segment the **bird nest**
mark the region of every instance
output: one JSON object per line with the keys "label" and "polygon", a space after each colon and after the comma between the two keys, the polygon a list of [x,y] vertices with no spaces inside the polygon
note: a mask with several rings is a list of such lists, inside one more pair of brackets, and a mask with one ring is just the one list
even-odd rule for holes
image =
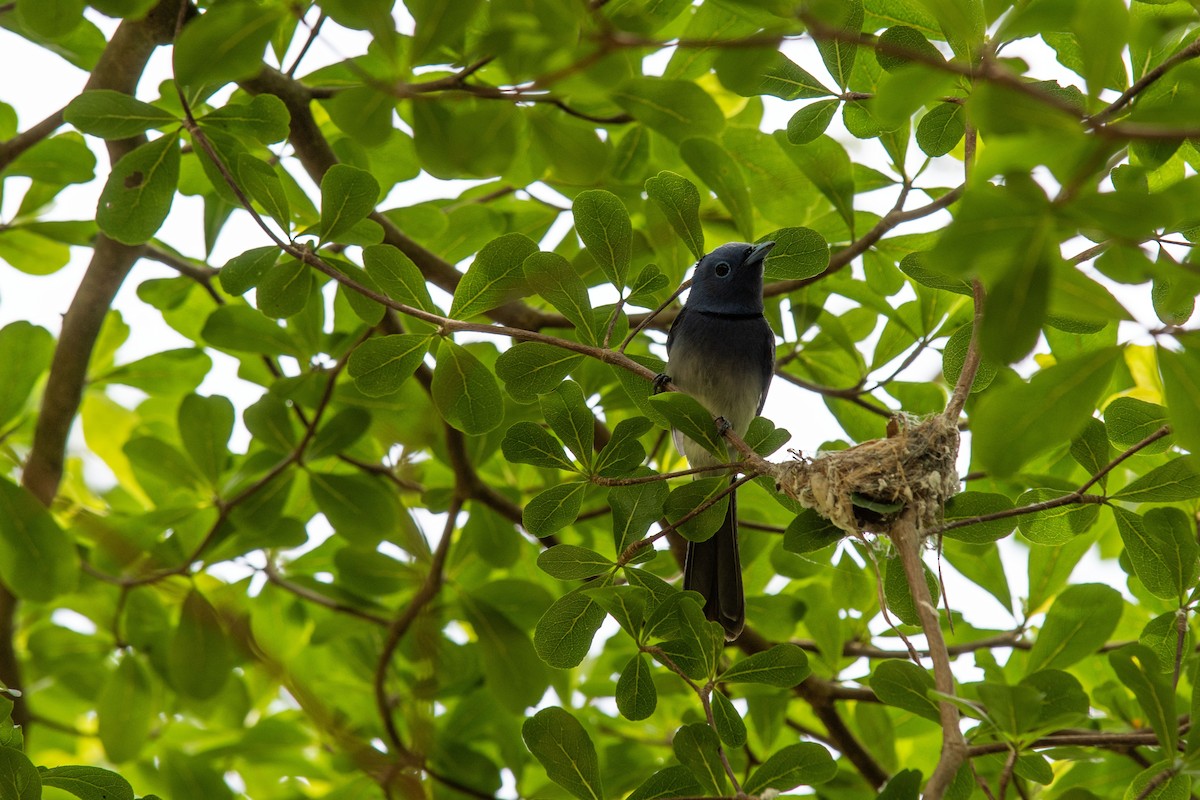
{"label": "bird nest", "polygon": [[868,441],[846,450],[824,453],[812,458],[798,456],[796,461],[774,465],[771,471],[779,489],[849,533],[858,534],[864,531],[886,532],[906,509],[913,510],[918,531],[925,531],[940,523],[945,501],[959,490],[959,477],[955,466],[959,447],[959,436],[955,422],[940,414],[923,420],[899,414],[889,422],[887,438]]}

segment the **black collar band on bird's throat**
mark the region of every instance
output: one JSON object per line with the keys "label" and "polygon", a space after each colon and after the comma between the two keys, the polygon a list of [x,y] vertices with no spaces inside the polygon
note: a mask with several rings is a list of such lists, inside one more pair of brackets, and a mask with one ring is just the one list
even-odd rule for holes
{"label": "black collar band on bird's throat", "polygon": [[729,313],[706,310],[696,309],[695,313],[706,317],[724,320],[752,320],[762,318],[764,314],[760,311],[758,312],[742,313]]}

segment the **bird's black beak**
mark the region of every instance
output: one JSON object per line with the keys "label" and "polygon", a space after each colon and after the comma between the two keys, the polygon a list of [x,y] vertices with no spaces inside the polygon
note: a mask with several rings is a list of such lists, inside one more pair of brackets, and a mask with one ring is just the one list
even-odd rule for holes
{"label": "bird's black beak", "polygon": [[756,265],[761,266],[770,252],[776,244],[774,241],[766,241],[753,246],[746,258],[744,263],[748,265]]}

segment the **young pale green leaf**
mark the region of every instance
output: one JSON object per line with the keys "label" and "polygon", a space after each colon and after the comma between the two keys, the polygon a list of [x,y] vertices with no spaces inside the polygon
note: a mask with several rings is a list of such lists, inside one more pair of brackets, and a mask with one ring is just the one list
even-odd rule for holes
{"label": "young pale green leaf", "polygon": [[569,712],[557,707],[548,707],[539,711],[522,724],[522,737],[530,751],[546,771],[546,776],[580,800],[603,800],[604,794],[595,746],[583,726]]}
{"label": "young pale green leaf", "polygon": [[250,198],[261,206],[273,220],[277,222],[284,231],[290,230],[291,216],[290,207],[286,191],[275,167],[247,153],[240,153],[237,158],[236,168],[239,181]]}
{"label": "young pale green leaf", "polygon": [[544,664],[539,660],[527,633],[519,628],[505,615],[486,602],[472,596],[464,598],[464,613],[478,637],[483,672],[486,683],[500,703],[512,713],[521,714],[529,707],[537,704],[548,686],[549,678]]}
{"label": "young pale green leaf", "polygon": [[1045,669],[1064,669],[1100,648],[1108,639],[1116,628],[1122,613],[1124,602],[1119,592],[1108,586],[1100,584],[1077,584],[1069,587],[1060,594],[1048,612],[1027,660],[1026,675]]}
{"label": "young pale green leaf", "polygon": [[288,331],[258,311],[244,305],[227,304],[216,308],[208,317],[201,332],[201,338],[211,346],[236,352],[251,352],[269,355],[296,354],[299,348]]}
{"label": "young pale green leaf", "polygon": [[255,140],[263,144],[268,144],[281,141],[287,137],[289,130],[290,115],[284,101],[272,94],[265,93],[254,96],[249,103],[232,103],[219,107],[198,120],[202,127],[220,130],[226,133]]}
{"label": "young pale green leaf", "polygon": [[1173,351],[1161,346],[1157,350],[1167,407],[1175,440],[1183,447],[1194,453],[1200,452],[1200,348],[1193,340],[1187,339],[1183,351]]}
{"label": "young pale green leaf", "polygon": [[1166,600],[1182,599],[1188,589],[1196,561],[1197,547],[1194,537],[1188,532],[1186,518],[1181,525],[1177,525],[1173,512],[1179,510],[1166,508],[1154,509],[1155,514],[1152,521],[1149,512],[1145,517],[1116,505],[1112,506],[1119,532],[1135,574],[1152,594]]}
{"label": "young pale green leaf", "polygon": [[704,253],[704,234],[699,218],[700,194],[693,183],[687,179],[673,172],[661,170],[657,175],[646,180],[644,187],[649,198],[657,205],[672,227],[698,260]]}
{"label": "young pale green leaf", "polygon": [[718,199],[730,214],[737,232],[746,240],[753,239],[753,210],[747,185],[741,169],[726,150],[713,139],[701,137],[693,137],[681,141],[679,151],[686,164],[716,195]]}
{"label": "young pale green leaf", "polygon": [[1113,495],[1113,499],[1118,499],[1133,502],[1172,502],[1188,500],[1200,496],[1200,474],[1197,470],[1197,456],[1179,456],[1143,475]]}
{"label": "young pale green leaf", "polygon": [[433,377],[431,391],[435,406],[444,419],[452,426],[470,435],[479,435],[492,430],[502,424],[504,413],[503,399],[493,373],[467,349],[448,339],[443,339],[439,347],[438,358]]}
{"label": "young pale green leaf", "polygon": [[142,144],[122,157],[113,168],[100,196],[96,214],[96,222],[107,235],[123,244],[134,245],[145,243],[156,233],[170,211],[178,184],[180,165],[179,133],[174,132]]}
{"label": "young pale green leaf", "polygon": [[508,429],[501,443],[501,448],[505,458],[509,462],[530,464],[551,469],[561,469],[578,473],[578,469],[567,456],[561,444],[540,425],[529,420],[523,420],[515,423]]}
{"label": "young pale green leaf", "polygon": [[[1168,412],[1163,406],[1130,397],[1118,397],[1104,408],[1104,424],[1109,440],[1122,449],[1130,448],[1168,424]],[[1165,451],[1170,446],[1170,438],[1164,437],[1137,451],[1141,454],[1147,455]]]}
{"label": "young pale green leaf", "polygon": [[134,137],[149,129],[162,127],[179,121],[173,113],[138,100],[126,93],[110,90],[88,90],[79,95],[67,105],[63,112],[64,120],[82,132],[103,138],[114,140]]}
{"label": "young pale green leaf", "polygon": [[284,318],[296,316],[304,310],[314,289],[314,280],[307,266],[294,258],[290,258],[267,270],[259,280],[255,297],[258,308],[265,316],[276,318]]}
{"label": "young pale green leaf", "polygon": [[20,353],[20,358],[8,358],[0,360],[0,431],[21,413],[39,377],[49,368],[54,350],[54,337],[45,329],[24,321],[14,321],[0,329],[0,353]]}
{"label": "young pale green leaf", "polygon": [[541,397],[541,406],[543,417],[557,436],[566,444],[580,464],[590,467],[594,457],[595,416],[587,405],[582,388],[573,381],[564,381],[555,388]]}
{"label": "young pale green leaf", "polygon": [[728,748],[742,748],[746,743],[748,736],[745,724],[732,702],[720,690],[714,689],[710,697],[715,727],[720,739]]}
{"label": "young pale green leaf", "polygon": [[934,681],[927,671],[918,665],[907,661],[894,660],[881,662],[874,667],[870,680],[870,686],[882,702],[911,712],[935,722],[940,719],[937,703],[930,699],[929,694],[935,687]]}
{"label": "young pale green leaf", "polygon": [[506,390],[513,399],[524,404],[534,402],[541,396],[553,391],[580,362],[583,356],[543,342],[518,342],[499,355],[496,364],[497,375],[504,381]]}
{"label": "young pale green leaf", "polygon": [[81,0],[17,0],[15,8],[20,21],[31,31],[39,36],[49,39],[62,39],[78,28],[83,18],[84,4]]}
{"label": "young pale green leaf", "polygon": [[764,790],[769,789],[785,792],[801,785],[817,785],[831,780],[837,772],[837,765],[824,747],[816,743],[806,742],[786,746],[775,752],[753,772],[743,786],[743,792],[752,795],[760,795]]}
{"label": "young pale green leaf", "polygon": [[1166,753],[1174,753],[1178,742],[1178,724],[1175,709],[1175,693],[1164,674],[1159,668],[1157,658],[1151,650],[1139,644],[1129,644],[1108,654],[1109,661],[1121,682],[1132,691]]}
{"label": "young pale green leaf", "polygon": [[215,6],[190,20],[176,39],[173,54],[175,80],[183,86],[198,87],[206,84],[217,85],[253,77],[262,69],[263,53],[285,11],[281,7],[248,3],[229,3]]}
{"label": "young pale green leaf", "polygon": [[274,245],[251,249],[231,259],[218,271],[218,278],[224,291],[234,295],[240,295],[255,287],[267,271],[274,266],[281,252],[278,247]]}
{"label": "young pale green leaf", "polygon": [[509,301],[524,291],[525,281],[523,266],[525,259],[538,251],[538,245],[528,237],[519,233],[508,233],[497,238],[482,247],[455,290],[449,316],[459,319],[466,319],[484,312]]}
{"label": "young pale green leaf", "polygon": [[[836,37],[817,37],[818,50],[826,67],[838,86],[844,89],[848,86],[851,73],[859,47],[856,43]],[[820,21],[828,26],[856,36],[861,31],[864,15],[863,0],[847,0],[841,3],[827,4],[820,6],[826,17]]]}
{"label": "young pale green leaf", "polygon": [[657,691],[654,684],[649,664],[644,654],[638,653],[631,658],[621,672],[615,688],[615,699],[619,713],[628,720],[637,721],[649,718],[653,713],[657,704]]}
{"label": "young pale green leaf", "polygon": [[538,538],[548,536],[574,522],[580,513],[582,502],[588,483],[581,481],[572,481],[552,486],[532,498],[524,507],[522,517],[523,525],[530,534]]}
{"label": "young pale green leaf", "polygon": [[216,610],[198,590],[192,589],[185,598],[179,622],[171,636],[167,656],[168,676],[172,686],[182,695],[199,700],[210,698],[219,692],[228,678],[234,662],[234,656]]}
{"label": "young pale green leaf", "polygon": [[189,393],[182,400],[178,413],[178,424],[181,438],[184,448],[201,473],[215,487],[229,457],[228,442],[234,428],[235,414],[233,405],[227,398],[217,395],[206,397]]}
{"label": "young pale green leaf", "polygon": [[612,514],[615,549],[616,553],[623,553],[631,544],[642,539],[651,525],[661,517],[668,494],[668,489],[665,481],[654,481],[634,485],[613,487],[609,490],[608,499]]}
{"label": "young pale green leaf", "polygon": [[372,212],[380,194],[380,185],[371,173],[345,164],[336,164],[328,169],[321,180],[321,209],[320,232],[323,241],[335,241]]}
{"label": "young pale green leaf", "polygon": [[587,287],[576,271],[566,259],[557,253],[539,251],[531,254],[524,260],[522,267],[525,278],[531,289],[548,302],[574,325],[582,340],[592,345],[598,342],[597,332],[594,328],[594,318]]}
{"label": "young pale green leaf", "polygon": [[123,653],[116,669],[108,676],[97,703],[98,733],[108,759],[113,763],[120,764],[136,758],[147,741],[156,715],[150,674],[137,655],[130,653]]}
{"label": "young pale green leaf", "polygon": [[727,779],[720,757],[720,742],[716,733],[706,723],[694,723],[681,727],[674,736],[672,744],[675,755],[679,762],[690,770],[693,776],[703,788],[705,794],[719,796],[726,794]]}
{"label": "young pale green leaf", "polygon": [[408,256],[394,246],[380,244],[363,248],[363,262],[366,272],[389,297],[399,302],[433,314],[441,314],[441,310],[434,305],[424,276]]}
{"label": "young pale green leaf", "polygon": [[619,198],[606,190],[588,190],[576,196],[572,205],[573,218],[578,235],[610,281],[619,289],[624,289],[631,256],[632,238],[632,225],[627,211]]}
{"label": "young pale green leaf", "polygon": [[735,663],[718,677],[721,682],[745,682],[760,683],[783,688],[792,688],[804,680],[811,672],[806,654],[799,647],[789,644],[779,644],[763,652],[755,653]]}
{"label": "young pale green leaf", "polygon": [[573,545],[559,544],[542,551],[537,560],[537,564],[544,572],[560,580],[581,580],[594,577],[610,571],[616,566],[611,560],[588,548]]}
{"label": "young pale green leaf", "polygon": [[818,100],[803,106],[792,115],[787,124],[786,129],[787,138],[790,143],[796,145],[802,145],[813,141],[824,134],[836,113],[841,101],[835,98]]}
{"label": "young pale green leaf", "polygon": [[647,457],[639,438],[649,431],[652,425],[649,419],[639,416],[621,420],[613,430],[609,441],[598,455],[594,467],[596,474],[606,477],[627,475],[637,468]]}
{"label": "young pale green leaf", "polygon": [[[946,523],[979,517],[1013,509],[1013,504],[1006,496],[995,493],[967,491],[954,496],[945,503],[944,518]],[[945,535],[950,538],[977,544],[995,541],[1009,535],[1017,524],[1016,518],[1007,518],[975,523],[946,531]]]}
{"label": "young pale green leaf", "polygon": [[[1115,348],[1105,348],[1039,371],[1028,383],[1010,384],[981,397],[972,424],[975,451],[981,465],[995,476],[1011,476],[1026,462],[1063,439],[1073,437],[1085,426],[1105,388],[1119,355]],[[1039,414],[1028,413],[1029,409],[1039,409]]]}
{"label": "young pale green leaf", "polygon": [[422,334],[395,334],[370,338],[360,344],[351,355],[347,367],[348,374],[354,379],[356,387],[364,394],[373,397],[380,397],[397,392],[422,362],[429,349],[430,336]]}
{"label": "young pale green leaf", "polygon": [[79,558],[75,546],[47,509],[43,506],[26,489],[0,477],[0,577],[17,597],[36,602],[48,602],[57,596],[73,590],[78,580]]}
{"label": "young pale green leaf", "polygon": [[[718,530],[725,518],[729,501],[728,496],[724,496],[717,500],[713,500],[728,488],[728,479],[721,477],[699,479],[686,483],[672,490],[664,506],[664,514],[674,525],[679,525],[678,532],[690,541],[706,541]],[[679,521],[695,512],[706,504],[707,508],[680,525]]]}
{"label": "young pale green leaf", "polygon": [[695,136],[713,136],[724,127],[724,115],[714,99],[695,82],[646,77],[635,77],[625,81],[611,94],[611,99],[626,112],[648,127],[676,141]]}
{"label": "young pale green leaf", "polygon": [[726,446],[718,431],[712,415],[694,398],[682,392],[667,392],[649,397],[651,405],[677,429],[689,438],[705,447],[709,452],[719,457],[724,457],[726,453]]}
{"label": "young pale green leaf", "polygon": [[779,229],[766,238],[776,242],[764,262],[764,277],[771,279],[788,280],[807,278],[821,274],[828,265],[830,256],[829,246],[823,236],[810,228],[795,227]]}
{"label": "young pale green leaf", "polygon": [[537,623],[534,634],[534,644],[540,658],[550,666],[562,669],[570,669],[579,665],[587,655],[596,632],[606,617],[605,610],[585,591],[577,589],[556,600]]}
{"label": "young pale green leaf", "polygon": [[40,776],[43,787],[52,787],[68,792],[81,800],[134,800],[135,795],[131,784],[122,776],[112,771],[96,767],[75,765],[66,765],[40,770]]}
{"label": "young pale green leaf", "polygon": [[[1099,517],[1099,506],[1092,504],[1068,504],[1057,507],[1022,515],[1015,520],[1022,535],[1031,542],[1041,545],[1058,546],[1089,530]],[[1027,491],[1018,498],[1017,506],[1025,506],[1057,499],[1069,493],[1064,490],[1038,488]]]}

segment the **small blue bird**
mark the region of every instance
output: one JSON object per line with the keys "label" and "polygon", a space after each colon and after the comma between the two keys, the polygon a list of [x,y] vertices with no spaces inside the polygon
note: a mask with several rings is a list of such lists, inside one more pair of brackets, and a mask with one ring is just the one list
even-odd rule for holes
{"label": "small blue bird", "polygon": [[[698,260],[687,302],[672,324],[667,338],[668,374],[676,387],[694,397],[715,416],[723,417],[740,437],[745,434],[750,422],[763,408],[774,368],[774,334],[763,314],[763,263],[775,242],[724,244]],[[684,589],[697,591],[705,597],[705,615],[723,625],[728,641],[737,638],[745,624],[745,608],[737,536],[736,493],[732,493],[723,524],[708,541],[688,543],[684,572]],[[673,435],[675,446],[694,468],[724,463],[701,445],[676,430]]]}

